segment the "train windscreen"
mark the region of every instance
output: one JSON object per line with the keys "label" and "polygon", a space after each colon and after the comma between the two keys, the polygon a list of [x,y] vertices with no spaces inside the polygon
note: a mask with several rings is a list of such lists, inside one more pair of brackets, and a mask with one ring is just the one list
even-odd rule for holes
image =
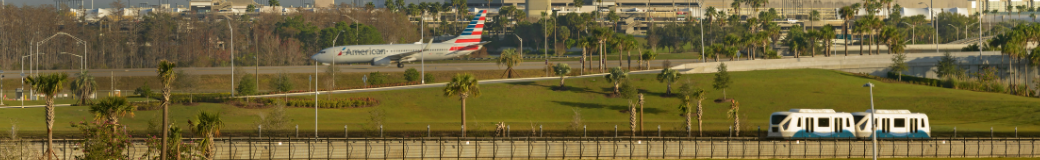
{"label": "train windscreen", "polygon": [[772,115],[770,123],[774,125],[778,125],[782,121],[788,117],[788,115]]}

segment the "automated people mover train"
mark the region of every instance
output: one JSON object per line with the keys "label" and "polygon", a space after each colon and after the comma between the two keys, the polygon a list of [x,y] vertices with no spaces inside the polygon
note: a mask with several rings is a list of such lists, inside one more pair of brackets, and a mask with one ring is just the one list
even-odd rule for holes
{"label": "automated people mover train", "polygon": [[[770,117],[770,125],[767,136],[769,138],[796,139],[850,139],[854,138],[867,139],[871,138],[871,133],[875,133],[880,138],[919,139],[930,138],[930,131],[928,117],[922,113],[913,113],[908,110],[876,110],[875,117],[880,124],[873,122],[870,117],[871,110],[853,113],[837,112],[832,109],[792,109],[785,112],[774,112]],[[875,125],[867,125],[872,123]]]}

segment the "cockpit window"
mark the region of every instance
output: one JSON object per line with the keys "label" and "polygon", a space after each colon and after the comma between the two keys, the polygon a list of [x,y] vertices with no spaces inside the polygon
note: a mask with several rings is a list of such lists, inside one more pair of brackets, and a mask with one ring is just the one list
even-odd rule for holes
{"label": "cockpit window", "polygon": [[323,54],[327,52],[323,50],[321,51],[319,51],[318,54]]}

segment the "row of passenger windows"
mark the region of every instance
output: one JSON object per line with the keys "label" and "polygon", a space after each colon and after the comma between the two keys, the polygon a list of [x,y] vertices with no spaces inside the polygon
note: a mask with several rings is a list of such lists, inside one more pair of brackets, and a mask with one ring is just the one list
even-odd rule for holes
{"label": "row of passenger windows", "polygon": [[[389,50],[392,52],[415,52],[420,50]],[[448,51],[448,49],[427,49],[429,50],[424,50],[427,51]]]}

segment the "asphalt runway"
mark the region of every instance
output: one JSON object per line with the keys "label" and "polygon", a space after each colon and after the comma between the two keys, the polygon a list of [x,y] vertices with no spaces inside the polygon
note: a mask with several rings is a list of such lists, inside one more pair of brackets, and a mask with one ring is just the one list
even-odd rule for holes
{"label": "asphalt runway", "polygon": [[[426,71],[453,71],[476,70],[501,70],[505,68],[492,62],[469,63],[465,62],[447,63],[430,63],[425,65]],[[251,66],[236,66],[235,69],[241,69],[246,73],[254,74],[258,71],[260,74],[293,73],[315,73],[315,66],[262,66],[258,68]],[[413,67],[417,69],[421,68],[418,62],[406,63],[405,68],[398,68],[394,65],[388,66],[355,65],[337,64],[336,67],[340,68],[341,72],[402,72],[409,68]],[[119,77],[134,76],[156,76],[156,68],[136,68],[134,69],[90,69],[91,75],[98,77],[104,77],[115,76]],[[193,68],[177,68],[176,70],[197,75],[222,75],[231,74],[231,67],[205,67]],[[513,69],[541,69],[545,66],[545,62],[524,62]],[[684,63],[700,62],[700,59],[678,59],[674,60],[669,60],[673,66]],[[80,72],[77,70],[41,70],[40,73],[50,73],[63,72],[73,75]],[[9,78],[18,77],[23,70],[5,70],[4,75]],[[660,67],[665,60],[655,60],[650,63],[650,67]],[[576,68],[581,65],[579,61],[561,61],[568,63],[572,68]],[[614,60],[612,61],[608,60],[606,66],[610,67],[614,67],[618,66],[618,61]],[[325,65],[317,66],[318,72],[322,72],[328,67]],[[638,61],[632,60],[632,66],[637,67]],[[591,62],[593,66],[598,66],[595,62]],[[551,61],[549,63],[559,63]],[[28,74],[28,70],[24,71]]]}
{"label": "asphalt runway", "polygon": [[[775,140],[759,141],[751,138],[727,139],[723,137],[694,139],[690,138],[656,137],[628,139],[596,138],[536,138],[518,137],[503,139],[486,137],[463,139],[430,137],[426,138],[370,138],[332,139],[294,138],[290,139],[286,137],[274,139],[254,137],[250,138],[216,139],[215,159],[433,159],[447,158],[452,159],[655,159],[723,158],[762,159],[791,158],[869,158],[873,152],[871,140]],[[939,138],[926,140],[883,140],[878,143],[878,153],[880,158],[894,158],[917,157],[923,158],[992,157],[1039,157],[1036,152],[1040,146],[1035,139],[952,139]],[[58,156],[70,157],[83,154],[74,143],[57,142]],[[143,142],[135,141],[132,147],[123,153],[133,158],[144,156],[147,149]],[[44,143],[36,142],[21,142],[21,146],[28,150],[41,148]],[[19,142],[7,141],[6,145],[20,144]]]}

